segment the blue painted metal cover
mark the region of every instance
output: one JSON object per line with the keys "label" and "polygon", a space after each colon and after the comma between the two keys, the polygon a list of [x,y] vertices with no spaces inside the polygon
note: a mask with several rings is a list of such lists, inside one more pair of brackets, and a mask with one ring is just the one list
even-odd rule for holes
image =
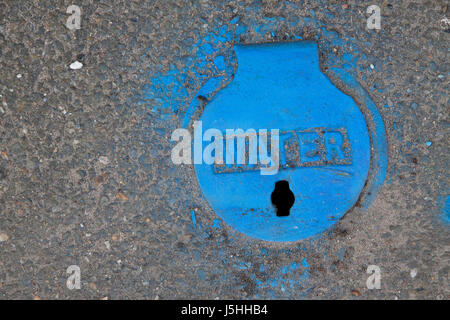
{"label": "blue painted metal cover", "polygon": [[[284,44],[238,45],[234,47],[237,58],[238,68],[231,82],[208,102],[200,118],[203,132],[211,128],[219,129],[225,136],[226,129],[268,129],[279,129],[280,163],[278,173],[271,175],[264,175],[248,166],[244,168],[212,165],[203,163],[195,165],[196,174],[203,193],[214,211],[229,225],[251,237],[269,241],[294,241],[311,237],[320,233],[332,226],[357,202],[367,180],[371,163],[371,139],[365,117],[353,99],[339,90],[320,70],[317,43],[304,41]],[[275,183],[281,180],[287,180],[295,197],[295,202],[288,217],[277,217],[271,198]]]}

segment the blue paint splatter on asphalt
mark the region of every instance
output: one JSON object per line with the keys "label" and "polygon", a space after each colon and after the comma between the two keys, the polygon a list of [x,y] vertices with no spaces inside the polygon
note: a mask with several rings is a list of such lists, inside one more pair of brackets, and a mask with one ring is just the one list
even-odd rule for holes
{"label": "blue paint splatter on asphalt", "polygon": [[[287,289],[294,290],[303,289],[306,283],[309,278],[309,265],[306,260],[306,258],[303,258],[301,264],[295,261],[290,264],[283,266],[274,272],[271,272],[271,276],[269,277],[260,278],[256,277],[255,281],[257,288],[263,290],[271,296],[271,298],[281,298],[277,296],[273,290],[277,289],[283,292]],[[260,273],[267,275],[268,271],[264,264],[261,264],[259,270]],[[258,293],[255,297],[259,297]]]}
{"label": "blue paint splatter on asphalt", "polygon": [[191,210],[191,215],[193,226],[196,227],[196,219],[194,210]]}
{"label": "blue paint splatter on asphalt", "polygon": [[441,219],[444,224],[448,226],[450,226],[450,195],[445,195],[447,196],[442,196],[438,198],[438,204],[440,208],[440,213]]}
{"label": "blue paint splatter on asphalt", "polygon": [[309,267],[310,267],[305,257],[302,261],[302,265],[305,270],[301,277],[304,280],[309,278]]}

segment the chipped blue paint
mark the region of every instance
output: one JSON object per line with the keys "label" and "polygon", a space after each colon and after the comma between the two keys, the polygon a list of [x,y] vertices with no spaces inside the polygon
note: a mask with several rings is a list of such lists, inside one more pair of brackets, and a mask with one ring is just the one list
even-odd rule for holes
{"label": "chipped blue paint", "polygon": [[309,278],[309,269],[310,267],[305,257],[302,261],[302,265],[305,270],[301,277],[301,279],[305,280]]}
{"label": "chipped blue paint", "polygon": [[260,266],[258,271],[261,273],[262,273],[266,272],[266,268],[264,264],[262,263]]}
{"label": "chipped blue paint", "polygon": [[234,264],[233,268],[240,270],[246,270],[251,268],[252,264],[249,262],[239,262],[238,264]]}
{"label": "chipped blue paint", "polygon": [[443,220],[448,226],[450,223],[450,196],[447,196],[446,199],[445,204],[442,209],[442,212]]}
{"label": "chipped blue paint", "polygon": [[286,266],[282,267],[281,272],[282,274],[286,274],[293,273],[299,266],[297,262],[292,262],[291,265]]}
{"label": "chipped blue paint", "polygon": [[194,210],[191,210],[191,215],[193,226],[196,227],[196,219]]}
{"label": "chipped blue paint", "polygon": [[200,280],[204,281],[206,278],[206,274],[204,270],[200,269],[197,271],[197,275]]}
{"label": "chipped blue paint", "polygon": [[340,249],[339,250],[337,254],[337,258],[341,261],[343,261],[347,248],[348,247],[344,247]]}
{"label": "chipped blue paint", "polygon": [[445,225],[450,226],[450,195],[445,195],[447,196],[440,196],[438,199],[438,204],[440,208],[440,214],[441,220]]}
{"label": "chipped blue paint", "polygon": [[212,228],[221,229],[221,220],[217,219],[214,219],[213,223]]}
{"label": "chipped blue paint", "polygon": [[301,264],[295,261],[289,264],[275,270],[269,272],[264,264],[260,264],[259,273],[265,274],[263,278],[255,277],[256,288],[263,290],[273,298],[279,298],[272,289],[279,289],[283,292],[287,289],[295,290],[302,289],[309,278],[309,265],[306,260],[306,258],[303,258]]}

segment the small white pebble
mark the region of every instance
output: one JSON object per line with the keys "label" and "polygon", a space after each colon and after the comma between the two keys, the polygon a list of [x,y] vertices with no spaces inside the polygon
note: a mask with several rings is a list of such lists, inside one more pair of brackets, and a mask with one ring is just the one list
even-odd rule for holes
{"label": "small white pebble", "polygon": [[22,74],[18,74],[15,76],[19,79],[22,78]]}
{"label": "small white pebble", "polygon": [[106,241],[104,242],[107,249],[110,250],[111,246],[110,247],[110,242],[108,241]]}
{"label": "small white pebble", "polygon": [[411,269],[410,272],[410,274],[411,278],[415,278],[417,275],[417,269],[413,268],[415,269]]}
{"label": "small white pebble", "polygon": [[374,65],[372,64],[370,64],[370,68],[373,70],[374,69]]}
{"label": "small white pebble", "polygon": [[108,165],[109,163],[109,161],[108,157],[104,156],[100,156],[99,158],[99,162],[104,165]]}
{"label": "small white pebble", "polygon": [[70,63],[70,68],[73,70],[81,69],[83,66],[83,64],[81,62],[77,61],[73,62],[71,65]]}

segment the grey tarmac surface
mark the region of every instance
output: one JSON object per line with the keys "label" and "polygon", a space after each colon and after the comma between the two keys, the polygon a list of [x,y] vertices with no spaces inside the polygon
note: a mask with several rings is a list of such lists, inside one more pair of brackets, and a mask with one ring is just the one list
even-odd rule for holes
{"label": "grey tarmac surface", "polygon": [[[449,27],[442,20],[449,16],[449,2],[425,0],[359,1],[75,1],[29,1],[1,0],[0,8],[0,299],[255,299],[449,299],[449,239],[448,209],[445,204],[448,195],[449,113]],[[158,92],[173,105],[184,106],[211,72],[200,75],[190,67],[200,64],[197,43],[222,27],[234,30],[238,25],[246,28],[233,41],[243,43],[292,41],[297,36],[318,41],[323,48],[321,59],[340,59],[348,55],[354,58],[353,73],[375,102],[384,120],[389,148],[389,163],[386,180],[376,199],[366,211],[356,207],[345,215],[333,229],[316,238],[293,243],[279,244],[254,240],[236,232],[223,223],[215,224],[216,216],[203,197],[191,166],[174,166],[170,160],[171,132],[180,126],[180,118],[169,108],[153,108],[159,100],[146,98],[142,92]],[[170,94],[170,88],[160,89],[155,80],[172,71],[188,75],[185,85],[186,95]],[[373,3],[381,7],[381,30],[366,30],[366,8]],[[71,31],[66,27],[67,9],[72,3],[81,7],[81,29]],[[378,265],[381,270],[381,290],[369,290],[366,286],[368,265]],[[78,265],[81,271],[81,290],[69,290],[66,285],[67,267]],[[328,47],[329,34],[338,35],[342,43]],[[78,59],[84,66],[74,71],[68,66]],[[230,50],[232,42],[228,42],[221,50]],[[191,211],[197,219],[194,226]]]}

